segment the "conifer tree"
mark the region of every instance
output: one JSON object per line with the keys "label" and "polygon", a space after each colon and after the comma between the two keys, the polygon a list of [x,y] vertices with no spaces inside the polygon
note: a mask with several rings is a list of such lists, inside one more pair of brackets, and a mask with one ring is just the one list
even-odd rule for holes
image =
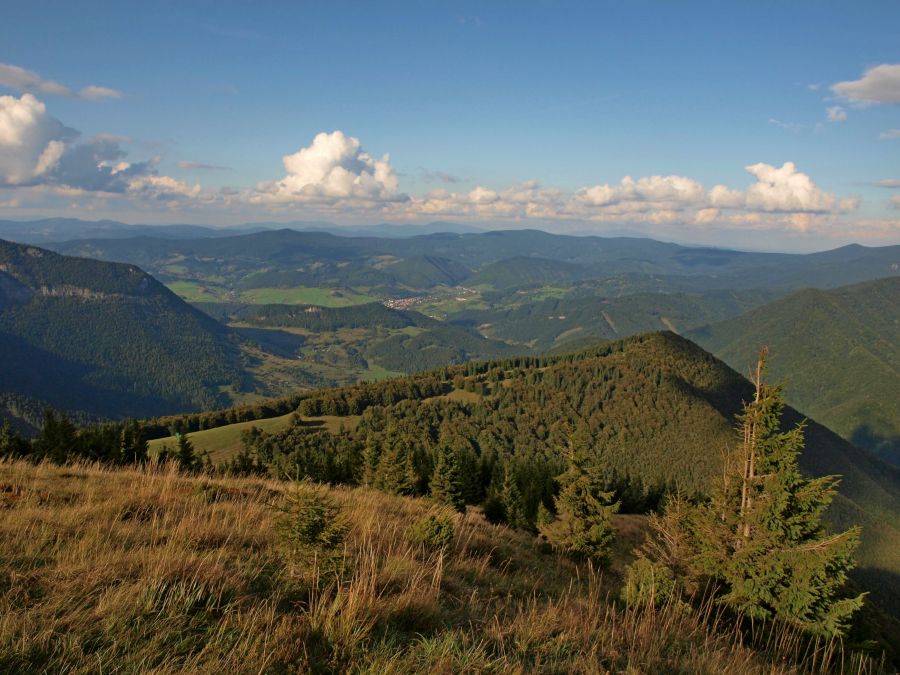
{"label": "conifer tree", "polygon": [[44,416],[44,423],[41,432],[36,441],[37,454],[58,464],[66,462],[69,457],[78,455],[77,444],[77,430],[64,413],[57,416],[52,410],[46,409]]}
{"label": "conifer tree", "polygon": [[558,517],[540,531],[554,547],[577,557],[606,562],[614,535],[610,518],[618,509],[619,503],[614,501],[614,494],[604,489],[604,479],[601,469],[588,456],[586,445],[583,440],[575,439],[570,442],[565,452],[568,468],[558,479],[560,491],[554,502]]}
{"label": "conifer tree", "polygon": [[379,460],[374,483],[375,487],[393,494],[411,494],[415,486],[411,472],[411,459],[408,454],[400,444],[395,444],[382,450]]}
{"label": "conifer tree", "polygon": [[465,509],[465,504],[462,494],[459,458],[455,452],[448,447],[444,446],[439,451],[433,474],[430,483],[431,496],[434,500],[452,507],[462,513]]}
{"label": "conifer tree", "polygon": [[377,443],[369,438],[362,454],[362,462],[363,466],[362,473],[362,484],[366,486],[374,486],[376,483],[380,457],[380,449]]}
{"label": "conifer tree", "polygon": [[16,433],[13,429],[9,421],[5,421],[0,428],[0,457],[17,457],[26,455],[29,449],[28,442]]}
{"label": "conifer tree", "polygon": [[122,426],[120,452],[122,461],[126,463],[143,463],[147,461],[149,456],[149,446],[144,434],[141,424],[137,420],[131,419]]}
{"label": "conifer tree", "polygon": [[836,491],[838,477],[804,478],[797,461],[804,444],[803,423],[788,431],[780,430],[784,404],[781,388],[764,383],[766,349],[761,352],[754,378],[755,396],[738,417],[740,441],[737,451],[710,503],[697,509],[691,527],[695,534],[696,562],[702,570],[720,581],[725,588],[721,601],[752,618],[785,620],[815,635],[841,636],[851,615],[861,607],[864,595],[844,599],[839,595],[854,564],[853,555],[859,543],[860,530],[858,526],[837,534],[826,533],[821,520]]}
{"label": "conifer tree", "polygon": [[508,464],[505,473],[502,491],[502,498],[506,523],[512,527],[523,529],[532,529],[532,524],[527,515],[524,500],[513,470]]}
{"label": "conifer tree", "polygon": [[198,460],[195,453],[193,445],[186,434],[179,434],[177,439],[178,443],[175,458],[178,463],[180,469],[184,471],[192,471],[197,468]]}

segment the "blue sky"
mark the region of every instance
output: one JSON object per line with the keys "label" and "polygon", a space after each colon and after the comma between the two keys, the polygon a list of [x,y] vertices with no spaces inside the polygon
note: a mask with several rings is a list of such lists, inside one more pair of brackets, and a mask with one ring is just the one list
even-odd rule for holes
{"label": "blue sky", "polygon": [[900,239],[900,187],[890,187],[900,175],[900,2],[854,2],[482,2],[283,3],[247,2],[33,2],[7,9],[0,30],[0,81],[6,116],[8,148],[2,147],[4,116],[0,107],[0,217],[72,216],[146,222],[234,223],[257,220],[328,220],[339,223],[461,221],[505,227],[540,227],[559,231],[638,232],[667,239],[764,248],[817,249],[852,241],[896,244]]}

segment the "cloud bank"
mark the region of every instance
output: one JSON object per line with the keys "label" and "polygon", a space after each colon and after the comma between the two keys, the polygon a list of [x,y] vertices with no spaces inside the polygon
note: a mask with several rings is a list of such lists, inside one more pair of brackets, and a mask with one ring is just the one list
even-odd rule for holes
{"label": "cloud bank", "polygon": [[[760,162],[744,166],[749,180],[743,185],[706,184],[684,175],[626,176],[614,183],[597,183],[566,190],[530,180],[503,188],[478,184],[460,190],[460,179],[433,171],[446,184],[419,195],[404,194],[389,154],[376,157],[365,150],[361,140],[340,130],[318,133],[308,145],[282,157],[283,177],[251,186],[226,187],[213,192],[159,173],[159,159],[130,160],[124,145],[129,139],[106,134],[87,138],[50,115],[45,104],[29,92],[18,96],[0,96],[0,189],[7,205],[27,194],[121,200],[145,209],[161,204],[173,208],[199,208],[225,213],[270,214],[401,221],[448,218],[512,225],[527,224],[558,229],[583,229],[594,224],[641,229],[650,232],[702,232],[736,230],[763,230],[802,233],[834,231],[842,227],[849,231],[848,216],[859,210],[860,198],[853,195],[840,196],[819,187],[810,176],[789,160],[777,165]],[[900,224],[890,220],[857,220],[854,227],[876,231],[900,232]],[[222,167],[183,160],[176,165],[183,170],[214,170]]]}

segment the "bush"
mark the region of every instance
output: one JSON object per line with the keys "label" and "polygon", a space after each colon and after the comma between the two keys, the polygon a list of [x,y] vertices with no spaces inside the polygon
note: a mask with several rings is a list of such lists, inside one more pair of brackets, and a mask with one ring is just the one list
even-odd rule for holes
{"label": "bush", "polygon": [[408,538],[414,544],[423,546],[427,551],[436,551],[449,548],[452,544],[454,536],[453,520],[450,516],[438,513],[431,513],[414,522],[408,530]]}
{"label": "bush", "polygon": [[279,523],[282,534],[289,544],[300,550],[307,550],[321,553],[332,552],[343,543],[347,526],[342,516],[340,507],[324,488],[305,481],[285,497],[285,503],[281,508],[283,515]]}
{"label": "bush", "polygon": [[643,556],[639,556],[632,564],[626,567],[625,582],[621,592],[622,600],[631,607],[663,606],[673,597],[675,589],[675,580],[672,571],[667,567],[659,563],[652,562]]}

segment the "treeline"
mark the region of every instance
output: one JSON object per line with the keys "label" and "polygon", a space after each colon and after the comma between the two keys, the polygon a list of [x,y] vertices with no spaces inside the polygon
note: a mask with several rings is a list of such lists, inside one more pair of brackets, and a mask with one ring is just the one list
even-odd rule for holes
{"label": "treeline", "polygon": [[331,308],[300,305],[271,304],[263,305],[244,305],[234,309],[230,313],[231,318],[253,324],[266,326],[303,328],[315,332],[330,332],[342,329],[381,327],[396,329],[416,325],[415,313],[406,313],[391,309],[379,303],[368,303],[349,307]]}
{"label": "treeline", "polygon": [[22,458],[37,462],[46,461],[62,464],[79,460],[95,461],[112,465],[124,465],[144,463],[149,460],[147,437],[140,422],[132,420],[77,427],[66,415],[47,410],[44,414],[40,432],[33,438],[28,439],[16,432],[8,422],[0,426],[0,458]]}

